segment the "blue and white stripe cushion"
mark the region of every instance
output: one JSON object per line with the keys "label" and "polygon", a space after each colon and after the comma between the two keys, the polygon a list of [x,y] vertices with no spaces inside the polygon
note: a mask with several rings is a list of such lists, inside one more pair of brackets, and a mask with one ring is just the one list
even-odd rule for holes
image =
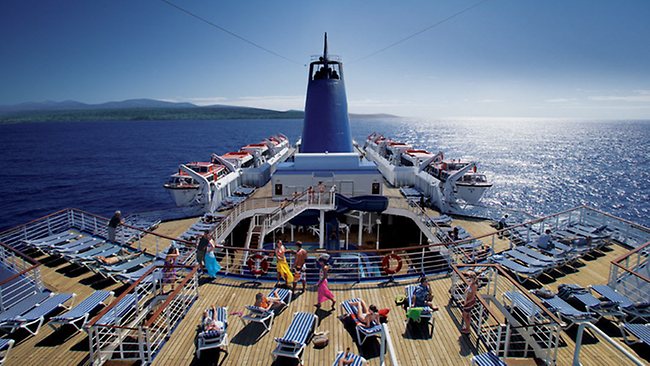
{"label": "blue and white stripe cushion", "polygon": [[311,330],[314,320],[314,315],[310,313],[300,312],[296,314],[296,315],[285,334],[282,338],[275,338],[276,341],[280,343],[292,345],[303,345],[307,339]]}
{"label": "blue and white stripe cushion", "polygon": [[473,358],[477,365],[482,366],[507,366],[505,362],[504,362],[500,359],[494,354],[490,352],[478,355]]}

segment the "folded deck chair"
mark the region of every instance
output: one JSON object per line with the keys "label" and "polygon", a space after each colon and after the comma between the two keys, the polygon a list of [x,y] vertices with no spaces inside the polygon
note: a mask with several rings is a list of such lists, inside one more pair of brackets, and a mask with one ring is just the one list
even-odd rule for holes
{"label": "folded deck chair", "polygon": [[550,298],[538,297],[548,309],[556,314],[563,319],[567,320],[569,326],[583,322],[595,323],[597,319],[594,313],[590,312],[584,312],[577,309],[556,295]]}
{"label": "folded deck chair", "polygon": [[346,354],[346,353],[342,351],[337,354],[337,355],[332,365],[333,366],[338,366],[340,361],[340,360],[344,359],[347,361],[351,361],[350,366],[361,366],[366,364],[366,359],[358,355],[351,353]]}
{"label": "folded deck chair", "polygon": [[3,365],[7,358],[11,349],[13,346],[15,341],[12,339],[5,338],[1,338],[0,341],[0,365]]}
{"label": "folded deck chair", "polygon": [[51,293],[47,292],[37,292],[37,293],[30,295],[0,314],[0,326],[6,322],[10,321],[19,316],[23,314],[28,312],[51,296]]}
{"label": "folded deck chair", "polygon": [[[277,308],[264,309],[256,306],[246,306],[248,313],[241,318],[244,320],[250,322],[262,323],[266,331],[270,331],[272,326],[275,315],[285,308],[291,301],[292,297],[292,291],[287,289],[277,288],[278,296],[282,302],[282,308],[275,307]],[[274,287],[267,296],[273,296],[276,290]]]}
{"label": "folded deck chair", "polygon": [[199,325],[196,344],[196,355],[197,359],[200,359],[201,351],[203,350],[219,348],[223,350],[227,353],[228,340],[227,333],[227,328],[228,324],[227,319],[227,307],[216,308],[216,314],[212,314],[212,309],[208,309],[209,315],[211,318],[223,323],[224,327],[222,331],[213,330],[205,331],[202,324]]}
{"label": "folded deck chair", "polygon": [[486,353],[480,354],[472,357],[471,361],[471,365],[484,366],[506,366],[508,365],[492,352],[488,352]]}
{"label": "folded deck chair", "polygon": [[[425,319],[429,323],[433,324],[435,320],[434,316],[434,311],[430,307],[426,306],[421,308],[422,310],[420,314],[420,319]],[[415,305],[411,302],[417,285],[409,285],[405,287],[405,291],[407,307],[407,311]],[[407,323],[409,322],[410,318],[407,317]]]}
{"label": "folded deck chair", "polygon": [[[622,325],[618,325],[621,331],[625,342],[629,344],[633,344],[637,343],[642,342],[650,346],[650,323],[643,324],[623,323]],[[638,339],[639,340],[632,340],[627,337],[626,331]]]}
{"label": "folded deck chair", "polygon": [[22,328],[26,330],[33,335],[37,335],[45,320],[45,317],[54,311],[61,307],[67,308],[63,304],[74,297],[76,294],[58,294],[50,297],[28,312],[21,315],[11,320],[4,322],[0,325],[0,329],[5,329],[12,333],[16,330]]}
{"label": "folded deck chair", "polygon": [[107,299],[114,294],[112,291],[105,291],[96,291],[70,310],[60,315],[53,317],[50,321],[48,325],[55,331],[65,325],[68,324],[72,325],[78,331],[82,330],[89,320],[90,313],[91,313],[100,306],[104,306]]}
{"label": "folded deck chair", "polygon": [[359,345],[363,344],[367,338],[374,336],[379,336],[382,332],[382,328],[380,324],[373,323],[368,327],[360,321],[357,317],[357,309],[353,308],[350,304],[354,302],[359,302],[361,299],[355,298],[353,299],[347,300],[341,303],[341,307],[346,316],[353,320],[355,322],[355,326],[357,341]]}
{"label": "folded deck chair", "polygon": [[502,256],[494,255],[488,259],[493,262],[501,265],[507,269],[516,276],[517,280],[521,283],[523,283],[530,279],[534,279],[538,277],[544,272],[544,268],[536,267],[531,267],[525,266],[506,258]]}
{"label": "folded deck chair", "polygon": [[650,303],[647,302],[643,303],[636,303],[631,300],[614,289],[607,285],[594,285],[590,288],[604,298],[610,301],[617,303],[622,311],[631,317],[630,321],[634,321],[640,319],[647,321],[650,319]]}
{"label": "folded deck chair", "polygon": [[318,318],[314,313],[296,312],[290,325],[282,338],[274,338],[277,343],[276,347],[272,352],[273,357],[275,360],[278,356],[282,356],[297,359],[300,361],[302,353],[309,339],[315,330]]}
{"label": "folded deck chair", "polygon": [[110,325],[118,324],[124,317],[128,315],[129,311],[133,310],[137,305],[137,295],[132,293],[125,296],[113,307],[100,318],[95,324]]}

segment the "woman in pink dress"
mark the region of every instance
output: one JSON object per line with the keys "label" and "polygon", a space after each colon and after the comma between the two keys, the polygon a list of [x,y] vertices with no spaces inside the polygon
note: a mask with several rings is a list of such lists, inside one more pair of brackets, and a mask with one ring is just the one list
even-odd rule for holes
{"label": "woman in pink dress", "polygon": [[314,306],[317,308],[320,308],[322,303],[328,300],[332,301],[331,312],[335,310],[336,301],[333,294],[328,287],[328,283],[327,279],[328,275],[329,267],[327,264],[328,256],[324,255],[321,255],[318,260],[321,266],[319,276],[319,280],[317,286],[317,299],[318,303]]}

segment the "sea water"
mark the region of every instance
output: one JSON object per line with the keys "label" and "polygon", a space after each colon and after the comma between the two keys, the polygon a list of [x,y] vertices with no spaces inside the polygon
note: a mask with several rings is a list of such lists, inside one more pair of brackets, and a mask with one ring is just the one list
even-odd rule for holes
{"label": "sea water", "polygon": [[[37,123],[0,125],[0,228],[8,228],[68,207],[74,207],[105,216],[119,209],[128,214],[175,207],[172,200],[162,185],[182,162],[207,161],[212,153],[222,154],[279,132],[288,136],[293,144],[301,136],[302,120],[230,120],[226,121],[135,121],[113,122]],[[384,119],[361,119],[351,120],[353,137],[361,144],[374,131],[434,152],[443,151],[447,158],[460,158],[479,161],[479,169],[495,184],[484,196],[482,203],[489,206],[523,210],[535,215],[547,214],[585,204],[650,227],[650,121],[563,121],[557,120],[489,119],[419,120],[394,118]]]}

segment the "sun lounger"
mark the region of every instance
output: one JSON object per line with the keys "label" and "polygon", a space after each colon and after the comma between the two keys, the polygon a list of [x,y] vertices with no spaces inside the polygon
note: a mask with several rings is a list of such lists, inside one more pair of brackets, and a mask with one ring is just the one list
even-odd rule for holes
{"label": "sun lounger", "polygon": [[[433,324],[435,320],[433,313],[434,313],[433,309],[428,306],[424,306],[426,307],[422,307],[422,311],[420,314],[420,318],[425,320],[429,323]],[[417,285],[409,285],[405,287],[406,300],[407,304],[407,310],[415,306],[412,302],[413,295]],[[411,320],[407,317],[407,323]]]}
{"label": "sun lounger", "polygon": [[65,255],[66,260],[77,262],[80,263],[89,262],[94,264],[96,261],[95,257],[101,256],[106,257],[119,253],[123,248],[122,246],[111,244],[104,244],[99,247],[80,253]]}
{"label": "sun lounger", "polygon": [[55,246],[60,244],[65,243],[76,238],[81,235],[77,233],[67,232],[63,232],[61,233],[53,234],[49,236],[43,238],[31,240],[25,240],[24,243],[30,246],[35,247],[40,249]]}
{"label": "sun lounger", "polygon": [[556,295],[550,298],[539,297],[543,304],[551,311],[555,313],[563,319],[567,320],[569,326],[575,323],[588,322],[594,323],[597,320],[594,313],[580,311]]}
{"label": "sun lounger", "polygon": [[650,318],[650,304],[646,303],[635,303],[628,298],[609,286],[607,285],[592,285],[591,289],[606,299],[613,302],[618,303],[621,310],[631,317],[630,321],[634,321],[637,319],[642,319],[646,321]]}
{"label": "sun lounger", "polygon": [[15,341],[12,339],[5,338],[1,338],[0,341],[0,365],[3,365],[7,358],[11,349],[13,346]]}
{"label": "sun lounger", "polygon": [[[642,342],[646,344],[646,345],[650,345],[650,323],[642,324],[624,323],[621,325],[619,325],[625,342],[631,344]],[[638,339],[637,341],[628,339],[626,331]]]}
{"label": "sun lounger", "polygon": [[345,358],[346,361],[350,361],[352,362],[348,365],[350,366],[361,366],[366,364],[366,359],[358,355],[351,353],[346,354],[346,353],[342,351],[337,354],[337,355],[332,365],[333,366],[338,366],[340,361]]}
{"label": "sun lounger", "polygon": [[530,247],[524,246],[518,246],[514,249],[540,261],[548,263],[554,266],[558,266],[566,263],[566,258],[560,257],[555,257],[548,255],[542,253]]}
{"label": "sun lounger", "polygon": [[504,267],[514,274],[519,282],[522,283],[526,282],[527,280],[534,279],[538,277],[544,272],[544,268],[536,267],[531,267],[525,266],[504,257],[499,255],[495,255],[489,258],[489,260],[495,263],[497,263]]}
{"label": "sun lounger", "polygon": [[509,300],[512,308],[515,308],[519,310],[524,314],[527,319],[531,320],[535,318],[542,313],[542,310],[530,299],[523,294],[518,292],[505,291],[503,297],[504,295],[504,300]]}
{"label": "sun lounger", "polygon": [[312,313],[302,312],[295,313],[292,321],[282,338],[275,338],[277,345],[272,354],[274,359],[280,356],[301,360],[301,355],[316,327],[316,323],[318,319],[316,315]]}
{"label": "sun lounger", "polygon": [[508,365],[492,352],[488,352],[486,353],[480,354],[472,357],[471,361],[471,365],[484,366],[506,366]]}
{"label": "sun lounger", "polygon": [[589,290],[576,284],[567,284],[565,285],[560,285],[558,296],[565,300],[572,299],[582,304],[587,312],[591,312],[597,314],[599,318],[606,317],[612,317],[619,321],[623,321],[626,315],[625,313],[621,311],[617,303],[610,301],[603,301],[593,296]]}
{"label": "sun lounger", "polygon": [[[266,331],[270,332],[275,315],[285,308],[291,301],[292,297],[292,291],[287,289],[277,288],[278,296],[283,303],[280,308],[275,308],[265,309],[254,306],[246,306],[248,313],[242,319],[249,322],[261,323],[264,327]],[[267,296],[273,296],[276,289],[272,289]]]}
{"label": "sun lounger", "polygon": [[106,276],[111,276],[131,271],[153,260],[153,258],[144,254],[139,256],[121,263],[109,266],[105,265],[101,268],[104,270],[99,272],[99,273]]}
{"label": "sun lounger", "polygon": [[365,341],[369,337],[381,335],[382,328],[380,324],[372,324],[368,327],[357,319],[357,309],[353,308],[350,304],[355,302],[359,302],[361,300],[357,298],[345,301],[341,303],[341,307],[346,316],[347,316],[355,322],[355,326],[357,341],[359,345],[362,345]]}
{"label": "sun lounger", "polygon": [[94,247],[95,247],[104,243],[104,241],[102,240],[90,237],[86,237],[88,238],[83,238],[77,241],[74,241],[64,245],[52,248],[52,251],[61,255],[66,254],[73,254],[82,252]]}
{"label": "sun lounger", "polygon": [[209,349],[214,349],[216,348],[224,350],[227,354],[228,339],[227,334],[227,328],[228,324],[227,319],[227,307],[220,307],[216,309],[216,314],[211,314],[213,309],[208,309],[209,314],[212,319],[216,319],[224,324],[224,328],[223,331],[212,330],[206,331],[203,328],[203,323],[199,327],[199,332],[197,336],[196,351],[196,358],[200,360],[201,351]]}
{"label": "sun lounger", "polygon": [[[37,334],[45,320],[45,317],[60,307],[65,307],[63,304],[75,296],[75,294],[58,294],[50,297],[28,312],[21,315],[11,320],[4,322],[0,325],[0,329],[6,329],[11,333],[20,328],[23,328],[33,335]],[[34,328],[29,328],[34,326]]]}
{"label": "sun lounger", "polygon": [[112,291],[96,291],[81,302],[72,309],[58,316],[53,317],[48,324],[53,330],[57,330],[64,325],[69,324],[75,327],[77,331],[81,331],[89,320],[89,314],[99,307],[105,305],[104,301],[114,294]]}
{"label": "sun lounger", "polygon": [[137,306],[137,298],[136,294],[131,293],[124,296],[118,303],[99,319],[96,323],[98,324],[107,325],[116,324],[122,320],[131,310]]}
{"label": "sun lounger", "polygon": [[529,266],[541,268],[545,270],[555,268],[556,266],[549,262],[545,262],[537,259],[517,250],[509,250],[502,253],[501,254],[505,255],[521,262],[525,263]]}
{"label": "sun lounger", "polygon": [[[157,264],[153,263],[152,263],[148,265],[133,272],[123,273],[118,274],[115,278],[123,282],[133,282],[137,280],[141,277],[152,268]],[[162,262],[159,264],[162,265]],[[153,276],[151,279],[153,280]]]}
{"label": "sun lounger", "polygon": [[38,292],[27,297],[14,305],[10,308],[0,314],[0,325],[7,321],[13,320],[15,318],[23,314],[28,312],[40,303],[44,301],[49,297],[50,297],[51,293],[47,292]]}

